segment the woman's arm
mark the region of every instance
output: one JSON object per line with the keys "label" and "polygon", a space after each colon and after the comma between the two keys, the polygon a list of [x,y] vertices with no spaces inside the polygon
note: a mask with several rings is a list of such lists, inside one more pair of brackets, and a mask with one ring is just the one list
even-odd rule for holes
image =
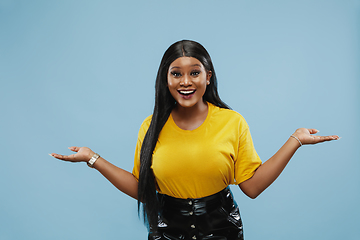
{"label": "woman's arm", "polygon": [[[96,161],[93,166],[106,178],[117,188],[124,193],[136,199],[138,194],[138,183],[135,177],[131,173],[116,166],[107,161],[100,156]],[[58,159],[66,161],[75,162],[88,162],[94,154],[92,150],[86,147],[70,147],[69,149],[77,153],[76,154],[68,155],[69,156],[52,153],[50,155]]]}
{"label": "woman's arm", "polygon": [[[283,170],[297,149],[301,146],[297,139],[291,136],[282,147],[268,160],[263,164],[256,170],[254,175],[249,179],[239,184],[239,186],[244,193],[251,198],[255,198],[269,186],[273,183]],[[340,138],[336,135],[328,136],[318,136],[310,135],[319,132],[315,129],[311,129],[301,128],[296,130],[293,136],[297,137],[303,145],[308,144],[314,144],[326,141],[337,140]]]}

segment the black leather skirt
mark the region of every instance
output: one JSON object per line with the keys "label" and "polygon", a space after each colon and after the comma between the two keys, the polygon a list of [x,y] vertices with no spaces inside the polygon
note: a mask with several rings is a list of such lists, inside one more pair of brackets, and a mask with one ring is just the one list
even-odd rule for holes
{"label": "black leather skirt", "polygon": [[243,240],[243,228],[241,219],[239,209],[234,199],[229,187],[228,187],[218,193],[207,197],[196,199],[180,199],[161,194],[158,194],[162,209],[159,215],[159,219],[157,228],[150,228],[148,240],[196,240]]}

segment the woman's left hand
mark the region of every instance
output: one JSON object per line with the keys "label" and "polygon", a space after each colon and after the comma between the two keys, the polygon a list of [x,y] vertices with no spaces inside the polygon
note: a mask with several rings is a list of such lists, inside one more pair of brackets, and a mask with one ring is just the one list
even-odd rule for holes
{"label": "woman's left hand", "polygon": [[303,145],[308,144],[316,144],[322,142],[336,140],[340,139],[340,137],[336,135],[324,136],[322,136],[312,135],[317,133],[320,132],[316,129],[298,128],[293,135],[299,139]]}

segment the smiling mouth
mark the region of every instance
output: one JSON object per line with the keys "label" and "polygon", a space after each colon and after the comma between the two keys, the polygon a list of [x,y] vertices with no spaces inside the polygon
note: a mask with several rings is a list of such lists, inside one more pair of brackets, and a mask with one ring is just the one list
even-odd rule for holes
{"label": "smiling mouth", "polygon": [[190,95],[194,93],[195,93],[196,90],[178,90],[178,91],[180,94],[185,96]]}

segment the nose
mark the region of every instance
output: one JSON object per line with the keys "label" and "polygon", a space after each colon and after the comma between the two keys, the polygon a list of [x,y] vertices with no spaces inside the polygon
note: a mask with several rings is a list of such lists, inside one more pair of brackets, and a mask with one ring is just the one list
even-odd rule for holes
{"label": "nose", "polygon": [[181,79],[180,84],[180,85],[185,87],[193,85],[192,84],[192,82],[190,76],[186,75]]}

